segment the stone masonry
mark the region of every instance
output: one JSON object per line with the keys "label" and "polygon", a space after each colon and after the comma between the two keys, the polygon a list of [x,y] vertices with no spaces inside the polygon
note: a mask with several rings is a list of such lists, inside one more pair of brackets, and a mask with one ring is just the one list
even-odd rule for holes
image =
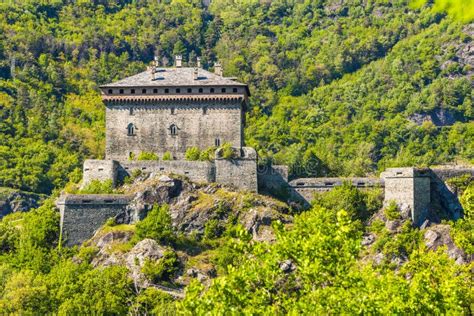
{"label": "stone masonry", "polygon": [[[160,68],[156,62],[145,72],[100,87],[106,110],[106,160],[85,160],[83,170],[83,186],[94,180],[111,180],[115,186],[136,171],[158,174],[177,174],[185,176],[196,182],[217,182],[242,190],[272,194],[308,206],[316,193],[327,191],[347,181],[360,188],[385,187],[385,204],[394,201],[402,207],[409,207],[414,225],[420,226],[426,219],[438,219],[433,214],[433,207],[449,209],[453,218],[461,217],[462,210],[456,196],[446,186],[444,181],[452,175],[460,175],[459,171],[437,170],[410,168],[391,168],[382,173],[380,178],[305,178],[288,181],[288,166],[257,166],[258,157],[255,150],[244,145],[244,119],[250,93],[246,85],[222,76],[222,67],[217,63],[214,74],[198,67],[182,67],[182,59],[177,55],[175,68]],[[65,195],[56,202],[61,212],[61,227],[66,245],[78,244],[87,239],[109,218],[117,217],[125,211],[131,197],[124,195]],[[203,150],[211,147],[218,148],[214,162],[182,160],[190,147],[197,147]],[[168,161],[138,161],[134,159],[142,152],[153,153],[162,158],[164,153],[169,152],[173,159]],[[226,143],[230,144],[234,153],[231,157],[224,158],[221,146]],[[474,168],[465,168],[462,172],[474,174]]]}

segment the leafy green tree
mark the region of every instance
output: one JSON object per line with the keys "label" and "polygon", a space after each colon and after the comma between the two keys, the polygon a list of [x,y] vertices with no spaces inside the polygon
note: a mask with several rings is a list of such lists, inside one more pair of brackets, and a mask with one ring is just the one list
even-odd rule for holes
{"label": "leafy green tree", "polygon": [[138,240],[146,238],[150,238],[168,244],[174,241],[175,235],[173,230],[172,225],[171,219],[169,211],[169,206],[165,204],[160,206],[155,204],[152,209],[148,212],[147,216],[141,221],[137,223],[136,228],[135,235]]}

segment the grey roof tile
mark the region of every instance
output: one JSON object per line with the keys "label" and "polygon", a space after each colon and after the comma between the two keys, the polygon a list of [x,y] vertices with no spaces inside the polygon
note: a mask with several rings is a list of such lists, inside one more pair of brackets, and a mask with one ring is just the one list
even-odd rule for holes
{"label": "grey roof tile", "polygon": [[229,78],[222,77],[201,68],[199,68],[198,79],[194,81],[193,76],[194,68],[186,67],[181,68],[156,68],[160,70],[154,76],[159,79],[152,80],[151,72],[147,70],[138,74],[125,78],[116,82],[101,86],[101,88],[126,87],[158,87],[181,86],[208,86],[212,85],[221,86],[247,86],[244,84],[233,80]]}

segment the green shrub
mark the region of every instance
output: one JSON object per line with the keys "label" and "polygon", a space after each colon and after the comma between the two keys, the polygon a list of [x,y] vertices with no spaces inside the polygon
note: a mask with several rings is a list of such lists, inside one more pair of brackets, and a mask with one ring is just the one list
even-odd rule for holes
{"label": "green shrub", "polygon": [[315,194],[313,202],[314,205],[318,205],[328,209],[337,210],[343,209],[350,213],[353,218],[357,218],[363,220],[367,220],[377,209],[377,208],[381,203],[379,204],[374,201],[373,193],[368,193],[360,190],[349,182],[345,182],[341,185],[336,187],[330,191],[322,193]]}
{"label": "green shrub", "polygon": [[162,243],[169,244],[175,240],[175,235],[172,226],[171,217],[169,213],[169,206],[166,204],[160,206],[155,204],[151,211],[147,215],[144,219],[136,224],[136,232],[135,236],[140,240],[147,238],[154,239]]}
{"label": "green shrub", "polygon": [[235,153],[233,149],[231,144],[230,143],[226,143],[221,146],[222,154],[222,158],[227,159],[231,159],[236,158],[235,155]]}
{"label": "green shrub", "polygon": [[400,218],[400,212],[398,206],[395,201],[390,201],[389,205],[384,209],[384,215],[390,220],[395,220]]}
{"label": "green shrub", "polygon": [[131,173],[131,180],[133,183],[133,180],[140,176],[142,174],[142,170],[140,169],[133,169]]}
{"label": "green shrub", "polygon": [[78,191],[78,194],[111,194],[115,193],[115,191],[112,180],[107,180],[103,181],[97,180],[92,180],[90,183],[83,188]]}
{"label": "green shrub", "polygon": [[165,281],[169,281],[178,269],[178,263],[179,263],[177,255],[172,251],[166,250],[163,257],[156,261],[154,261],[147,259],[144,264],[141,270],[147,278],[149,278],[153,282]]}
{"label": "green shrub", "polygon": [[140,153],[137,158],[137,160],[141,161],[146,160],[159,160],[159,159],[158,155],[152,152],[140,152]]}
{"label": "green shrub", "polygon": [[215,160],[215,152],[217,148],[215,147],[209,147],[201,152],[200,155],[199,160],[204,161],[211,161]]}
{"label": "green shrub", "polygon": [[187,149],[185,155],[185,159],[191,161],[195,161],[199,160],[201,154],[199,148],[195,147],[191,147]]}
{"label": "green shrub", "polygon": [[173,160],[171,153],[168,151],[164,153],[162,159],[164,161],[168,161]]}
{"label": "green shrub", "polygon": [[223,227],[219,225],[219,220],[215,219],[211,219],[205,224],[204,233],[204,238],[209,239],[213,239],[221,236],[223,229]]}

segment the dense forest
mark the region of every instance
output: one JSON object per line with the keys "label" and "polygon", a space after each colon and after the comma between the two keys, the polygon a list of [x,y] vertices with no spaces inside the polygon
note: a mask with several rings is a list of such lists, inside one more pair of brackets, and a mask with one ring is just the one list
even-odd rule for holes
{"label": "dense forest", "polygon": [[[339,176],[375,174],[394,166],[427,166],[446,163],[467,164],[474,162],[474,115],[472,85],[474,72],[471,54],[474,31],[474,4],[472,0],[411,1],[407,0],[213,0],[208,7],[199,0],[27,0],[0,2],[0,186],[49,195],[38,209],[6,215],[0,222],[0,313],[29,315],[40,314],[152,315],[198,314],[472,314],[474,297],[472,282],[473,263],[456,264],[444,248],[428,249],[423,231],[400,219],[398,210],[381,210],[380,191],[366,192],[346,184],[318,197],[309,211],[299,212],[265,197],[224,191],[200,192],[192,207],[226,216],[226,221],[210,218],[200,236],[178,232],[172,226],[169,206],[155,206],[145,219],[135,225],[105,224],[102,233],[117,232],[131,234],[130,240],[112,245],[112,254],[124,254],[147,238],[167,249],[160,260],[145,262],[140,271],[160,286],[177,287],[177,275],[190,267],[212,265],[216,270],[213,282],[206,284],[193,280],[182,289],[187,296],[178,300],[155,287],[140,288],[131,280],[126,266],[93,264],[102,253],[95,241],[80,248],[62,248],[60,242],[59,215],[53,203],[62,188],[81,181],[83,159],[104,157],[104,109],[97,86],[143,71],[156,55],[162,65],[170,66],[176,53],[191,63],[200,55],[203,67],[211,69],[217,60],[223,64],[224,74],[248,83],[252,94],[246,120],[246,143],[258,150],[261,163],[289,164],[292,177],[330,175]],[[466,177],[454,181],[464,210],[464,219],[442,223],[461,252],[474,256],[474,186]],[[278,210],[282,218],[292,217],[291,222],[275,221],[272,228],[276,239],[270,243],[255,241],[234,214],[246,214],[266,203]],[[370,247],[361,245],[368,234],[376,239]],[[395,232],[386,228],[389,221],[400,221]],[[379,212],[382,219],[367,220]]]}
{"label": "dense forest", "polygon": [[252,95],[246,132],[247,144],[257,148],[262,162],[289,164],[293,176],[318,175],[362,175],[379,172],[389,166],[428,165],[450,162],[470,162],[474,156],[473,139],[472,66],[466,58],[465,46],[472,41],[473,26],[452,21],[441,12],[422,6],[414,10],[404,1],[251,1],[241,2],[213,0],[207,9],[198,1],[51,1],[8,2],[0,4],[0,168],[0,185],[40,193],[49,193],[81,178],[80,166],[84,158],[101,158],[104,153],[104,112],[97,86],[143,70],[156,54],[163,65],[171,65],[175,53],[190,61],[201,55],[203,65],[210,68],[217,59],[223,63],[225,75],[234,76],[249,84]]}

